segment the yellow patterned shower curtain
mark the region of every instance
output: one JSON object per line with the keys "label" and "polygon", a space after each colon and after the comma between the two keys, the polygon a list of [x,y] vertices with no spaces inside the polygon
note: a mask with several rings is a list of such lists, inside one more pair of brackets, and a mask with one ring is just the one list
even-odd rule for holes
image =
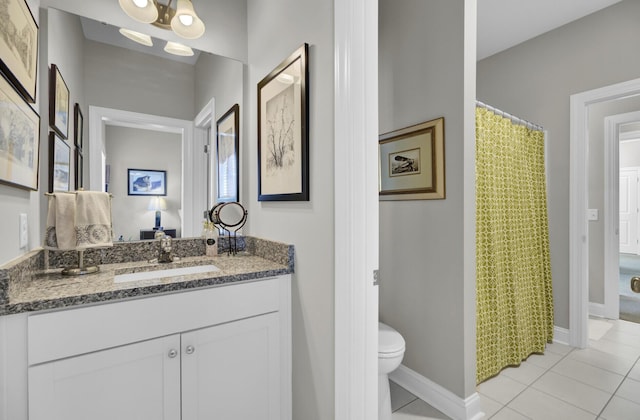
{"label": "yellow patterned shower curtain", "polygon": [[476,255],[477,279],[477,384],[495,375],[506,366],[518,365],[532,353],[543,353],[546,343],[553,339],[553,305],[544,160],[544,133],[518,124],[479,106],[476,110]]}

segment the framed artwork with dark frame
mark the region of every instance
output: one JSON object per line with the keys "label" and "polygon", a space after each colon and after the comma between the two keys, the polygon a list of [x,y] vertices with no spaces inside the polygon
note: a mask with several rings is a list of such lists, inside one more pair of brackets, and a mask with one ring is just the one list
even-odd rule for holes
{"label": "framed artwork with dark frame", "polygon": [[38,44],[38,26],[25,0],[5,0],[0,11],[0,56],[0,70],[7,78],[26,101],[35,104],[36,92]]}
{"label": "framed artwork with dark frame", "polygon": [[69,144],[56,133],[50,131],[49,136],[49,192],[62,191],[70,191],[70,152],[71,150]]}
{"label": "framed artwork with dark frame", "polygon": [[127,177],[128,181],[128,195],[153,196],[167,196],[166,171],[164,170],[129,169],[127,169],[128,175]]}
{"label": "framed artwork with dark frame", "polygon": [[381,135],[379,139],[379,200],[445,199],[444,140],[444,118],[436,119]]}
{"label": "framed artwork with dark frame", "polygon": [[0,76],[0,182],[10,185],[32,190],[38,190],[39,157],[40,151],[40,117],[4,77]]}
{"label": "framed artwork with dark frame", "polygon": [[83,115],[80,106],[77,102],[74,106],[74,143],[76,148],[82,150],[83,146]]}
{"label": "framed artwork with dark frame", "polygon": [[258,201],[309,201],[309,121],[308,98],[308,44],[305,43],[281,63],[258,84]]}
{"label": "framed artwork with dark frame", "polygon": [[75,164],[74,168],[75,182],[75,190],[79,190],[83,188],[83,155],[81,149],[75,148]]}
{"label": "framed artwork with dark frame", "polygon": [[58,135],[64,139],[68,139],[69,117],[69,90],[58,68],[55,64],[51,64],[50,77],[50,95],[49,112],[50,126]]}
{"label": "framed artwork with dark frame", "polygon": [[216,148],[217,152],[216,156],[217,180],[217,202],[239,202],[239,105],[235,104],[216,122],[217,143]]}

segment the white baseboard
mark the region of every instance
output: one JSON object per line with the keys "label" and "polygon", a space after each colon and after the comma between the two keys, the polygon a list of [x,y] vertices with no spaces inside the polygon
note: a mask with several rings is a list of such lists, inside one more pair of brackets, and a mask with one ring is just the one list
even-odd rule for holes
{"label": "white baseboard", "polygon": [[589,302],[589,315],[601,318],[607,318],[606,313],[606,308],[604,304]]}
{"label": "white baseboard", "polygon": [[481,407],[479,395],[475,393],[464,399],[403,365],[390,374],[390,378],[404,388],[443,413],[455,420],[479,420],[485,417]]}
{"label": "white baseboard", "polygon": [[554,333],[553,342],[556,343],[567,345],[569,345],[570,339],[569,340],[570,334],[568,329],[567,329],[556,326],[554,326]]}

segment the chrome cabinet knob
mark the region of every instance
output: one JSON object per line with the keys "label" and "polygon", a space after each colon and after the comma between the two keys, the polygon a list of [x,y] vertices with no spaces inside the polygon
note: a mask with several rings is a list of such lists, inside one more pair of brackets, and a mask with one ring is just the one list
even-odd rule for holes
{"label": "chrome cabinet knob", "polygon": [[170,358],[174,358],[176,357],[178,353],[176,349],[171,349],[168,353],[168,357]]}
{"label": "chrome cabinet knob", "polygon": [[188,345],[190,346],[187,346],[185,350],[187,354],[193,354],[195,350],[194,346]]}

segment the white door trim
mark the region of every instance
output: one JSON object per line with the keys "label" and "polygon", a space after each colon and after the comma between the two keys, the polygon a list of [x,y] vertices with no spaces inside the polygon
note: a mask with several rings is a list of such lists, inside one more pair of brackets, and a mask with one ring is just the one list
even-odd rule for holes
{"label": "white door trim", "polygon": [[373,285],[373,273],[378,267],[378,143],[378,0],[343,0],[334,2],[334,84],[335,106],[334,110],[335,264],[335,346],[334,391],[336,420],[365,420],[377,418],[377,381],[378,287]]}
{"label": "white door trim", "polygon": [[97,191],[104,191],[105,183],[104,175],[105,171],[104,151],[105,147],[105,126],[110,125],[169,132],[182,135],[182,209],[183,213],[181,227],[182,237],[188,237],[199,235],[201,231],[200,219],[194,217],[195,208],[194,203],[194,191],[203,191],[203,176],[195,173],[192,166],[183,164],[194,160],[193,129],[193,122],[186,120],[94,106],[89,106],[89,189]]}
{"label": "white door trim", "polygon": [[570,99],[570,231],[570,324],[569,332],[570,345],[581,348],[586,348],[588,339],[587,326],[589,304],[588,299],[588,268],[589,262],[588,253],[589,243],[587,217],[588,195],[588,167],[587,163],[588,153],[588,106],[597,103],[619,99],[631,95],[640,94],[640,78],[572,95]]}
{"label": "white door trim", "polygon": [[618,288],[619,274],[619,180],[620,173],[619,156],[619,130],[621,125],[628,123],[640,121],[640,111],[636,111],[612,116],[605,117],[605,223],[604,240],[605,244],[604,276],[605,280],[604,291],[604,316],[611,319],[619,319],[619,292]]}

